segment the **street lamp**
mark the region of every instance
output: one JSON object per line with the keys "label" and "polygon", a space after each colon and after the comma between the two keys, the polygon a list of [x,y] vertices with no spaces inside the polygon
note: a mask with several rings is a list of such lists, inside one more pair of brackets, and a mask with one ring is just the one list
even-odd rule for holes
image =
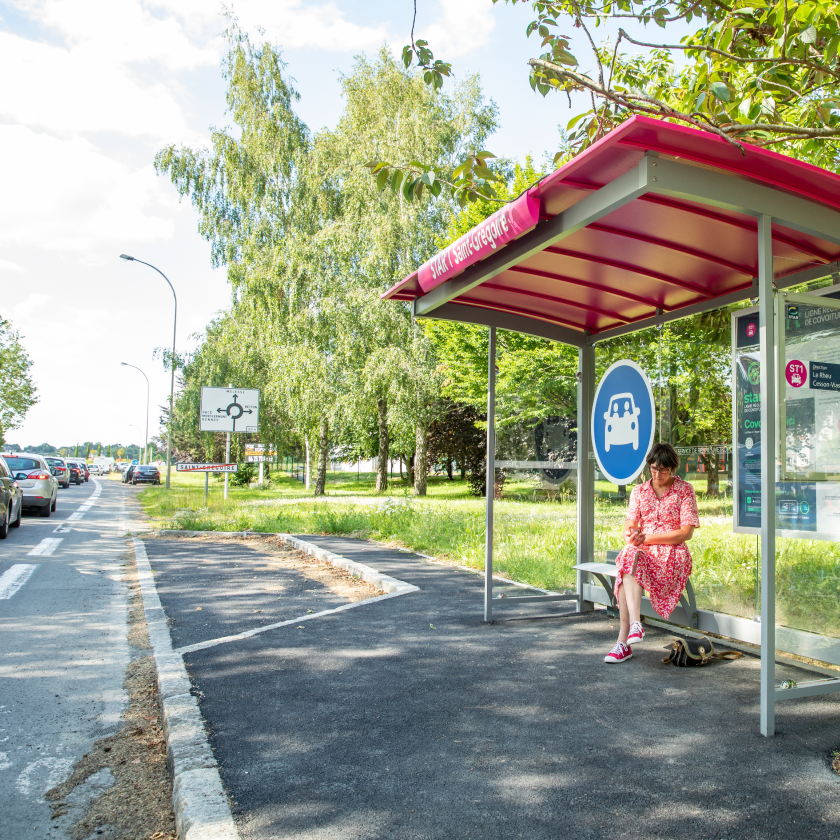
{"label": "street lamp", "polygon": [[170,489],[171,458],[172,432],[174,409],[174,384],[175,362],[175,346],[177,323],[177,297],[173,286],[164,273],[152,265],[136,258],[122,253],[119,258],[129,261],[136,261],[149,267],[158,272],[166,281],[172,291],[175,303],[175,309],[173,325],[173,340],[171,366],[171,381],[169,415],[167,442],[167,463],[166,488]]}
{"label": "street lamp", "polygon": [[143,458],[143,462],[148,463],[148,432],[149,410],[149,389],[150,389],[148,377],[140,368],[125,362],[121,362],[121,365],[131,367],[139,371],[143,375],[147,382],[147,406],[146,427],[145,442]]}

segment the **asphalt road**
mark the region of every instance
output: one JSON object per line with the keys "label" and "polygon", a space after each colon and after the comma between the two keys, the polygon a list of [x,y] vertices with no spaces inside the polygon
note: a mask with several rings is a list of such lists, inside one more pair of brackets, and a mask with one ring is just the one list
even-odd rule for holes
{"label": "asphalt road", "polygon": [[[474,575],[358,540],[305,536],[330,550],[418,586],[420,591],[185,654],[185,659],[243,840],[366,840],[396,837],[400,840],[608,838],[742,840],[840,838],[840,780],[829,768],[830,752],[840,747],[840,696],[795,700],[777,707],[777,738],[759,736],[759,661],[751,656],[698,669],[679,669],[660,662],[671,634],[651,628],[632,661],[615,667],[602,663],[617,634],[617,623],[601,614],[485,625],[482,621],[482,580]],[[259,556],[229,542],[214,549],[212,565],[190,557],[185,541],[158,539],[146,542],[164,608],[175,623],[176,644],[216,638],[256,620],[246,597],[234,609],[222,610],[225,593],[239,592],[248,564],[262,565]],[[297,592],[290,587],[287,602],[275,601],[277,618],[295,613]],[[779,665],[777,678],[813,679],[810,673]],[[317,607],[310,592],[300,602],[299,616]],[[259,571],[253,585],[271,582]]]}
{"label": "asphalt road", "polygon": [[49,519],[26,513],[21,527],[10,531],[8,538],[0,543],[0,791],[0,840],[34,837],[61,840],[84,803],[77,794],[76,807],[64,818],[50,821],[50,810],[42,794],[68,776],[77,760],[88,751],[95,740],[116,730],[126,701],[122,681],[128,660],[127,629],[127,590],[122,581],[122,564],[126,546],[124,535],[137,504],[134,489],[104,478],[92,478],[88,483],[59,491],[57,510]]}

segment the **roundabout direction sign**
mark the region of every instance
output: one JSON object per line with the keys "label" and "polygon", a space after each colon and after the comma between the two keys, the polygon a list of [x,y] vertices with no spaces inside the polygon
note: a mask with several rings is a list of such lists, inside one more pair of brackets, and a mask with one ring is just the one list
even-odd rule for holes
{"label": "roundabout direction sign", "polygon": [[651,384],[643,370],[635,363],[629,360],[621,360],[616,362],[606,371],[597,388],[592,411],[592,445],[599,468],[607,480],[618,485],[630,484],[644,468],[645,460],[653,442],[655,427],[655,405]]}
{"label": "roundabout direction sign", "polygon": [[259,428],[259,413],[260,391],[256,389],[201,387],[200,431],[210,431],[240,433],[257,433]]}

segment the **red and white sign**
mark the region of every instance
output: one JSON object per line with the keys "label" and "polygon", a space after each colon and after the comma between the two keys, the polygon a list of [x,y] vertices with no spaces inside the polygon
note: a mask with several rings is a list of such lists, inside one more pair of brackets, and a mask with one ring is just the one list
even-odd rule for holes
{"label": "red and white sign", "polygon": [[746,333],[747,337],[752,338],[757,334],[757,328],[755,323],[751,322],[747,324]]}
{"label": "red and white sign", "polygon": [[238,471],[238,467],[236,463],[224,464],[196,463],[176,463],[176,472],[201,472],[224,473],[234,473]]}
{"label": "red and white sign", "polygon": [[787,365],[785,371],[786,379],[789,385],[796,388],[802,387],[807,382],[807,369],[804,363],[798,360],[791,360]]}
{"label": "red and white sign", "polygon": [[526,193],[511,203],[504,206],[420,267],[417,276],[420,287],[426,293],[483,259],[502,246],[519,237],[535,226],[539,219],[539,199]]}

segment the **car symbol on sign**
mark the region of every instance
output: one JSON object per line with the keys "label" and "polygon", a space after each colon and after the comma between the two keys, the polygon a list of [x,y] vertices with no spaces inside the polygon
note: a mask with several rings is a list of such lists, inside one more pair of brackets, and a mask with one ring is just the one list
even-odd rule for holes
{"label": "car symbol on sign", "polygon": [[632,444],[635,451],[639,447],[639,426],[638,419],[641,409],[635,405],[632,393],[622,393],[613,396],[610,400],[608,410],[604,413],[605,427],[604,449],[608,453],[612,445],[618,446]]}

